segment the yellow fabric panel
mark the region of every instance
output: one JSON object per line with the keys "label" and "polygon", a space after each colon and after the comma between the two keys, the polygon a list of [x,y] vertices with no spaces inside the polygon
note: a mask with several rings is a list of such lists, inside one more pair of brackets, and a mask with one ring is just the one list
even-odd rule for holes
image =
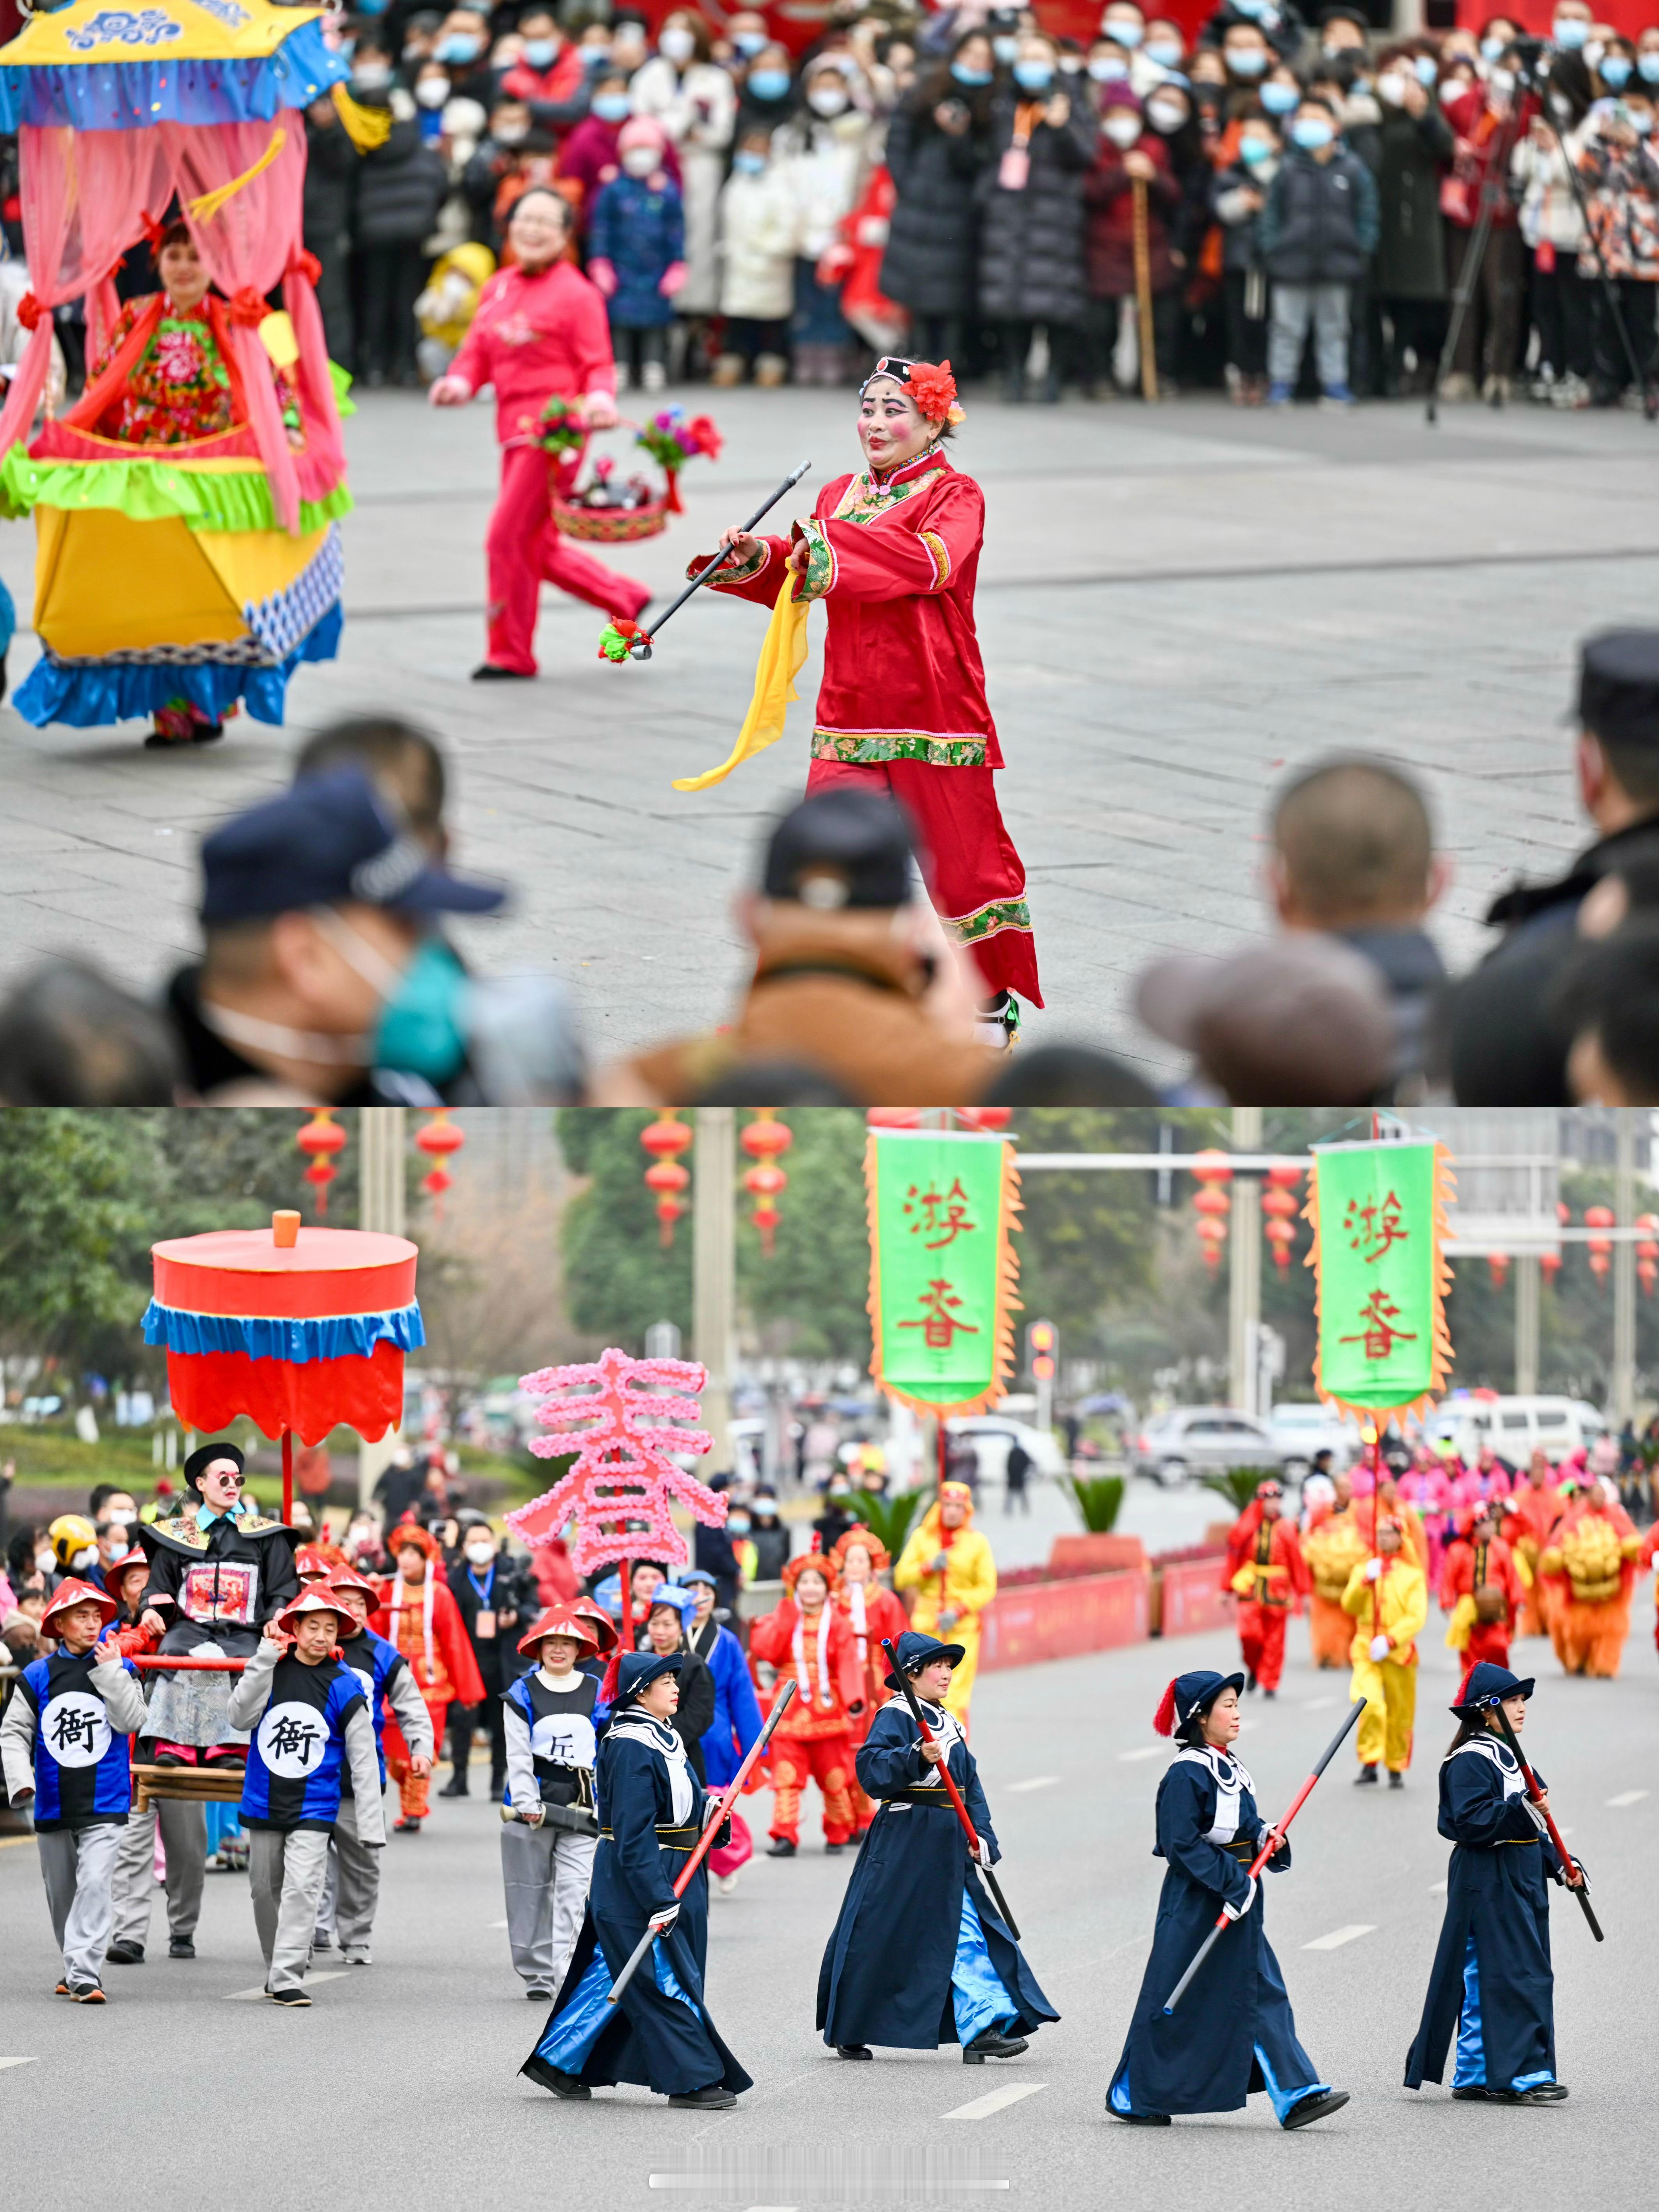
{"label": "yellow fabric panel", "polygon": [[240,608],[180,518],[137,523],[114,509],[67,512],[41,505],[36,511],[38,531],[35,626],[44,642],[60,657],[76,658],[168,645],[231,641],[248,635]]}
{"label": "yellow fabric panel", "polygon": [[258,603],[289,587],[316,556],[327,535],[327,525],[314,532],[295,538],[282,532],[198,532],[191,533],[234,607],[240,610],[251,603]]}
{"label": "yellow fabric panel", "polygon": [[[98,36],[96,45],[79,50],[70,43],[70,33],[84,31],[94,18],[114,15],[106,0],[71,0],[67,7],[32,15],[17,38],[0,50],[0,64],[11,66],[86,65],[136,61],[265,58],[304,22],[320,19],[324,9],[273,5],[273,0],[237,0],[235,11],[243,20],[234,27],[191,0],[167,0],[161,12],[181,27],[181,35],[160,46],[143,39]],[[136,31],[145,10],[135,7],[130,11]]]}

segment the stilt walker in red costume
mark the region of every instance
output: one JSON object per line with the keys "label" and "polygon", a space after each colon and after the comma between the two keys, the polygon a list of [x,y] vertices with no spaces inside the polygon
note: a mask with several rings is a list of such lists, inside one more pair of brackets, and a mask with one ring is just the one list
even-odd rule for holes
{"label": "stilt walker in red costume", "polygon": [[826,1851],[836,1855],[854,1838],[856,1822],[850,1790],[854,1780],[855,1729],[867,1706],[867,1692],[859,1669],[855,1640],[843,1616],[830,1600],[837,1573],[832,1562],[821,1553],[808,1551],[787,1562],[781,1574],[789,1595],[774,1613],[752,1624],[750,1655],[797,1680],[799,1694],[772,1738],[771,1756],[775,1796],[769,1856],[792,1857],[799,1848],[800,1800],[808,1780],[816,1780],[823,1798],[823,1826]]}
{"label": "stilt walker in red costume", "polygon": [[[913,817],[928,891],[945,927],[974,956],[986,988],[985,1020],[1011,1037],[1018,1024],[1016,994],[1042,1006],[1024,866],[1001,817],[993,777],[1004,763],[986,694],[972,605],[984,526],[984,497],[976,482],[953,466],[943,447],[961,417],[950,367],[884,356],[861,389],[858,432],[867,465],[862,472],[835,477],[822,489],[811,520],[796,522],[791,537],[760,537],[738,528],[722,534],[735,563],[711,588],[775,609],[775,621],[823,599],[829,617],[807,793],[848,783],[893,795]],[[725,766],[678,787],[697,789],[718,780],[758,744],[744,739]],[[768,743],[782,731],[781,711],[757,743]]]}
{"label": "stilt walker in red costume", "polygon": [[[895,1594],[876,1579],[890,1564],[890,1556],[867,1527],[856,1523],[840,1536],[830,1554],[839,1577],[833,1601],[852,1634],[866,1711],[854,1722],[851,1732],[854,1757],[868,1735],[871,1722],[884,1698],[884,1682],[889,1663],[880,1648],[884,1638],[899,1639],[909,1625],[904,1607]],[[873,1820],[876,1808],[857,1782],[855,1766],[849,1774],[848,1790],[854,1813],[856,1833],[861,1836]]]}
{"label": "stilt walker in red costume", "polygon": [[[410,1522],[396,1526],[386,1537],[398,1571],[369,1624],[374,1632],[394,1644],[407,1662],[432,1720],[434,1745],[441,1745],[450,1703],[476,1707],[486,1693],[457,1604],[442,1577],[441,1547],[427,1530]],[[429,1809],[429,1760],[424,1772],[416,1772],[406,1741],[393,1719],[387,1718],[384,1745],[388,1771],[399,1785],[401,1816],[394,1826],[402,1832],[417,1832]]]}
{"label": "stilt walker in red costume", "polygon": [[604,299],[576,266],[564,258],[570,218],[568,203],[551,189],[532,188],[515,204],[507,233],[514,259],[484,284],[469,333],[449,370],[433,385],[429,397],[435,406],[464,405],[487,384],[495,386],[501,460],[501,489],[488,537],[489,611],[488,652],[474,678],[503,679],[535,677],[534,636],[541,583],[545,580],[615,617],[637,617],[651,595],[646,586],[611,572],[558,532],[552,520],[551,494],[556,477],[574,476],[580,449],[555,454],[539,441],[542,411],[557,398],[590,430],[616,424],[614,362]]}
{"label": "stilt walker in red costume", "polygon": [[1298,1608],[1310,1585],[1295,1525],[1283,1516],[1280,1486],[1270,1480],[1259,1487],[1257,1500],[1261,1513],[1229,1586],[1240,1596],[1237,1625],[1242,1653],[1248,1670],[1246,1689],[1260,1687],[1267,1698],[1275,1697],[1282,1674],[1286,1626],[1291,1610]]}
{"label": "stilt walker in red costume", "polygon": [[1509,1668],[1511,1638],[1516,1632],[1526,1594],[1523,1579],[1508,1543],[1497,1534],[1499,1503],[1489,1500],[1475,1507],[1468,1534],[1454,1542],[1447,1554],[1439,1598],[1441,1607],[1451,1615],[1444,1639],[1448,1648],[1462,1654],[1468,1667],[1482,1662],[1505,1668]]}

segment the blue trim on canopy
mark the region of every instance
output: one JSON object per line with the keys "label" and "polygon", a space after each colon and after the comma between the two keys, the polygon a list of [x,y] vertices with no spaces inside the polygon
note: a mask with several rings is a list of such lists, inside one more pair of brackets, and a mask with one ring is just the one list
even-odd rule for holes
{"label": "blue trim on canopy", "polygon": [[125,663],[103,659],[64,663],[45,650],[10,702],[19,714],[36,727],[57,722],[76,728],[100,727],[127,719],[149,717],[174,701],[185,699],[216,722],[240,701],[254,720],[276,726],[283,724],[288,680],[301,664],[337,658],[344,617],[337,603],[326,612],[297,647],[277,666],[213,661],[190,664]]}
{"label": "blue trim on canopy", "polygon": [[422,1346],[426,1340],[418,1303],[388,1311],[313,1319],[245,1317],[198,1313],[167,1307],[152,1298],[141,1322],[146,1343],[189,1356],[242,1352],[255,1359],[274,1359],[294,1364],[370,1355],[378,1344],[389,1341],[405,1352]]}
{"label": "blue trim on canopy", "polygon": [[302,108],[351,75],[349,63],[326,46],[318,21],[297,27],[268,57],[248,59],[169,59],[161,53],[145,60],[0,67],[0,131],[13,133],[21,126],[70,126],[82,131],[144,129],[163,121],[209,125],[273,118],[283,108]]}

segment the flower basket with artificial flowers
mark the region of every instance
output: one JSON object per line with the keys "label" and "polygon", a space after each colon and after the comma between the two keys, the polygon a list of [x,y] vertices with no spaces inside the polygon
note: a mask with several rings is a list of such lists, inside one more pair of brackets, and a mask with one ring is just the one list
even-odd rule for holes
{"label": "flower basket with artificial flowers", "polygon": [[[665,532],[668,516],[684,512],[678,491],[678,474],[687,460],[698,455],[716,459],[723,441],[716,425],[706,416],[688,420],[679,408],[665,409],[642,427],[626,422],[617,427],[635,429],[635,442],[662,468],[662,489],[654,491],[639,474],[619,477],[615,462],[605,456],[596,460],[592,476],[568,493],[556,483],[552,495],[553,520],[561,532],[583,540],[615,543],[642,539]],[[566,426],[580,419],[556,399],[548,410],[561,409],[556,446],[539,438],[545,450],[562,453],[579,449],[587,433],[580,428],[573,441]]]}

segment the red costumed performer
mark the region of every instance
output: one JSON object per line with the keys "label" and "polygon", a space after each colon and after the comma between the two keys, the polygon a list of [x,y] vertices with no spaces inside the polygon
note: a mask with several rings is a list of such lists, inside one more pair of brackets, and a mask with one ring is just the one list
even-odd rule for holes
{"label": "red costumed performer", "polygon": [[1474,1509],[1468,1537],[1461,1537],[1448,1549],[1439,1596],[1440,1606],[1452,1616],[1444,1638],[1448,1648],[1463,1654],[1467,1666],[1484,1662],[1506,1668],[1526,1594],[1526,1585],[1508,1543],[1496,1534],[1499,1507],[1492,1501]]}
{"label": "red costumed performer", "polygon": [[[874,1713],[884,1701],[885,1677],[890,1665],[880,1648],[884,1639],[897,1640],[908,1626],[908,1617],[896,1595],[875,1578],[890,1565],[890,1554],[867,1528],[857,1523],[840,1536],[830,1554],[839,1577],[834,1601],[853,1637],[865,1711],[853,1723],[851,1737],[854,1756],[867,1735]],[[860,1836],[871,1826],[876,1808],[858,1784],[855,1769],[849,1772],[848,1787]]]}
{"label": "red costumed performer", "polygon": [[[720,542],[737,555],[736,568],[711,588],[772,608],[793,579],[793,605],[824,600],[828,621],[807,793],[850,783],[895,796],[913,817],[929,893],[945,927],[973,954],[989,994],[984,1013],[1012,1036],[1019,1018],[1013,994],[1042,1006],[1024,866],[1000,815],[993,776],[1004,764],[987,696],[974,619],[974,589],[985,523],[981,487],[951,465],[941,445],[960,415],[950,367],[884,357],[862,388],[858,428],[867,469],[831,479],[790,539],[727,530]],[[726,772],[722,768],[680,787],[701,787]]]}
{"label": "red costumed performer", "polygon": [[479,679],[534,677],[534,636],[541,583],[545,580],[615,617],[637,617],[651,595],[645,586],[615,574],[560,533],[551,520],[551,495],[556,478],[574,475],[578,454],[554,455],[536,442],[541,410],[556,397],[578,410],[590,428],[605,428],[616,423],[614,363],[605,301],[598,290],[564,255],[570,219],[568,202],[550,189],[535,187],[515,203],[507,232],[514,260],[485,283],[469,333],[448,372],[431,386],[434,405],[462,405],[487,384],[495,386],[502,479],[488,537],[489,611],[487,658],[473,673]]}
{"label": "red costumed performer", "polygon": [[855,1726],[864,1715],[868,1696],[858,1665],[855,1638],[830,1596],[837,1571],[821,1552],[799,1553],[784,1565],[781,1576],[789,1595],[776,1611],[751,1624],[750,1656],[795,1679],[799,1693],[772,1738],[770,1753],[775,1793],[769,1856],[792,1856],[799,1848],[800,1796],[809,1779],[817,1779],[823,1800],[823,1826],[827,1851],[838,1852],[854,1835],[856,1821],[850,1789],[854,1778]]}
{"label": "red costumed performer", "polygon": [[1538,1575],[1539,1561],[1566,1505],[1546,1453],[1534,1450],[1525,1481],[1516,1484],[1504,1504],[1501,1533],[1517,1559],[1524,1562],[1531,1578],[1525,1599],[1519,1632],[1523,1637],[1550,1633],[1545,1607],[1550,1587]]}
{"label": "red costumed performer", "polygon": [[1290,1613],[1307,1593],[1310,1583],[1294,1525],[1282,1516],[1282,1495],[1278,1483],[1264,1483],[1257,1493],[1261,1513],[1230,1586],[1240,1597],[1237,1620],[1242,1652],[1249,1674],[1247,1687],[1260,1687],[1267,1698],[1276,1695],[1283,1668],[1285,1631]]}
{"label": "red costumed performer", "polygon": [[[453,1700],[470,1707],[482,1704],[486,1692],[456,1602],[441,1576],[441,1549],[428,1531],[409,1522],[390,1530],[386,1540],[398,1571],[368,1626],[395,1645],[405,1659],[432,1720],[434,1744],[442,1744],[448,1707]],[[416,1832],[428,1811],[430,1759],[422,1760],[419,1772],[396,1721],[389,1717],[384,1735],[387,1769],[399,1785],[401,1816],[395,1826],[401,1832]]]}

